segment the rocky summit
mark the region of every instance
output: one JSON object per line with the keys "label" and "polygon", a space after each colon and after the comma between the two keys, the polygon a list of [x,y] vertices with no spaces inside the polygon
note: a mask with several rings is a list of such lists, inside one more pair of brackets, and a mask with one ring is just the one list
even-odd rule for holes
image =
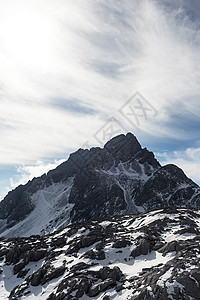
{"label": "rocky summit", "polygon": [[24,185],[20,185],[14,190],[8,193],[6,197],[0,202],[0,231],[1,235],[7,238],[17,236],[44,235],[52,232],[56,229],[67,226],[67,224],[109,217],[114,215],[137,214],[155,209],[167,207],[181,207],[196,208],[200,207],[200,190],[199,186],[186,176],[182,170],[174,165],[161,166],[154,156],[154,154],[145,148],[142,148],[136,137],[131,133],[118,135],[108,141],[103,148],[80,149],[70,155],[68,160],[60,165],[55,169],[40,177],[36,178]]}
{"label": "rocky summit", "polygon": [[27,237],[1,238],[0,246],[0,299],[19,300],[25,299],[29,300],[87,300],[92,299],[111,300],[115,299],[120,300],[149,300],[153,299],[162,300],[187,300],[200,299],[200,211],[183,208],[166,208],[135,215],[111,216],[104,219],[72,224],[54,232],[43,236],[37,235]]}

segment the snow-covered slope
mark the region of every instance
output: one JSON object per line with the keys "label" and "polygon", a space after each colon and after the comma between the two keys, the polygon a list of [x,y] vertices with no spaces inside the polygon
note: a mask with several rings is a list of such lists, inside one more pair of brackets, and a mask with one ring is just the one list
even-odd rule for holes
{"label": "snow-covered slope", "polygon": [[126,135],[120,135],[107,142],[103,148],[80,149],[70,155],[69,159],[55,169],[40,177],[28,182],[26,185],[21,185],[9,193],[0,204],[0,234],[7,237],[16,236],[27,236],[31,234],[42,234],[53,231],[66,223],[71,223],[80,222],[97,218],[103,218],[114,215],[135,213],[136,214],[158,208],[170,206],[185,207],[200,207],[200,187],[187,177],[182,170],[174,165],[161,166],[152,153],[141,146],[133,134],[129,133]]}
{"label": "snow-covered slope", "polygon": [[120,300],[129,299],[135,300],[152,299],[199,299],[200,291],[200,250],[199,246],[200,236],[200,211],[185,209],[166,208],[138,215],[117,216],[97,221],[92,221],[80,224],[72,224],[54,233],[43,236],[34,236],[21,238],[1,239],[0,258],[0,299],[20,300],[25,299],[31,300],[90,299],[116,299]]}
{"label": "snow-covered slope", "polygon": [[4,231],[3,235],[7,237],[18,236],[28,236],[40,233],[43,234],[51,232],[66,223],[69,223],[70,217],[70,212],[73,207],[73,204],[70,204],[68,201],[71,189],[73,185],[73,176],[65,182],[61,183],[53,183],[49,186],[39,190],[32,195],[31,194],[31,199],[34,206],[33,210],[24,220],[20,221],[15,225],[9,228]]}

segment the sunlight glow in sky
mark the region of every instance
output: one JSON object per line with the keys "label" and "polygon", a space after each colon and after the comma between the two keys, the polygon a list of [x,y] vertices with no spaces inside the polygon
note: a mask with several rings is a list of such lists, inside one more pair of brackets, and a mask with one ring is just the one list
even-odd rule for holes
{"label": "sunlight glow in sky", "polygon": [[3,28],[2,41],[5,48],[6,53],[11,60],[17,64],[31,68],[38,64],[39,67],[43,67],[45,61],[46,63],[52,46],[51,41],[47,27],[51,25],[41,17],[35,13],[35,14],[30,11],[19,11],[20,12],[15,12],[10,18],[6,19],[4,24],[2,24]]}

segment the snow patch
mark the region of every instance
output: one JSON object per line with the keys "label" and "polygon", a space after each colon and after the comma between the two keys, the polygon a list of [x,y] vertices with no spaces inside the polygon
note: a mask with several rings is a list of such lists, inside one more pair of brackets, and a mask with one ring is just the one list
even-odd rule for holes
{"label": "snow patch", "polygon": [[69,203],[68,199],[70,194],[73,183],[74,178],[72,177],[65,182],[59,183],[53,183],[49,186],[39,190],[31,196],[32,201],[35,206],[34,210],[22,221],[17,224],[11,228],[4,231],[3,235],[7,238],[14,236],[27,236],[39,234],[46,234],[52,232],[64,223],[65,223],[69,220],[70,212],[74,205]]}

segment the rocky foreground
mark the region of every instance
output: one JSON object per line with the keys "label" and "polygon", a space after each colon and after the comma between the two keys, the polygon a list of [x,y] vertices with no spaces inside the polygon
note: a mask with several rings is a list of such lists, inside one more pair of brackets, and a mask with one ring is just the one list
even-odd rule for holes
{"label": "rocky foreground", "polygon": [[124,299],[140,300],[147,299],[200,299],[200,210],[195,210],[170,208],[166,208],[139,215],[114,216],[103,220],[98,220],[77,224],[73,224],[47,235],[5,239],[1,237],[0,260],[0,299],[43,299],[53,300],[72,299]]}

